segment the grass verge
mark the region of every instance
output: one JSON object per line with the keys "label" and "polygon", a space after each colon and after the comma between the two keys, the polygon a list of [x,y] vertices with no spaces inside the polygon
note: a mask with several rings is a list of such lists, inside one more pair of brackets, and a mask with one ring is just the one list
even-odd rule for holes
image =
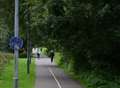
{"label": "grass verge", "polygon": [[[27,67],[26,63],[26,59],[19,59],[19,88],[34,88],[35,82],[35,65],[33,60],[31,64],[30,75],[27,75],[26,69]],[[13,82],[14,67],[14,62],[12,59],[11,62],[5,66],[3,73],[1,77],[0,84],[0,88],[13,88],[13,84],[14,80]]]}

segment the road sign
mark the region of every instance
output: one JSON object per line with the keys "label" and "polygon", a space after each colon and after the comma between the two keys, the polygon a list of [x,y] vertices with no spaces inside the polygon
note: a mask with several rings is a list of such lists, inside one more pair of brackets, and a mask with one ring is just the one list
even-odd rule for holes
{"label": "road sign", "polygon": [[14,49],[16,45],[17,45],[19,49],[23,47],[23,40],[21,38],[17,37],[12,37],[10,40],[10,44],[9,44],[12,49]]}

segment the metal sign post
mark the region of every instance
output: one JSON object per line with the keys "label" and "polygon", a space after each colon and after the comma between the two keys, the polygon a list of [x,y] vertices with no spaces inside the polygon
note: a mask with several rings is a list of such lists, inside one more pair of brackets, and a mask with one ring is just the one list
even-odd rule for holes
{"label": "metal sign post", "polygon": [[[15,0],[15,10],[14,23],[14,36],[17,37],[19,36],[19,0]],[[14,50],[15,59],[15,63],[14,70],[15,70],[14,77],[14,88],[18,88],[18,63],[19,53],[19,49],[17,44],[16,43]]]}

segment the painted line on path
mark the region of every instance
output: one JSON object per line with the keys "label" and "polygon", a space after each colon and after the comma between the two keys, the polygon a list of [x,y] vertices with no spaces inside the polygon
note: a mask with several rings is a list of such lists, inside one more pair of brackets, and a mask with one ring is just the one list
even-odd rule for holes
{"label": "painted line on path", "polygon": [[62,87],[60,83],[53,72],[52,69],[48,68],[49,71],[53,77],[57,84],[59,88],[63,88]]}

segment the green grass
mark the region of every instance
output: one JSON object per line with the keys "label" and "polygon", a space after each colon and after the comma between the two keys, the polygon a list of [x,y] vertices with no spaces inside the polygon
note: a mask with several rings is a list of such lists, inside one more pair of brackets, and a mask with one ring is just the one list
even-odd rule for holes
{"label": "green grass", "polygon": [[[35,82],[35,65],[33,60],[31,64],[30,75],[27,75],[26,68],[27,64],[26,66],[26,59],[19,59],[19,88],[34,88]],[[1,78],[0,83],[0,88],[13,88],[13,84],[14,80],[13,82],[14,67],[14,61],[13,60],[8,64],[6,65]]]}
{"label": "green grass", "polygon": [[55,53],[55,63],[59,64],[61,59],[61,54],[59,53]]}

